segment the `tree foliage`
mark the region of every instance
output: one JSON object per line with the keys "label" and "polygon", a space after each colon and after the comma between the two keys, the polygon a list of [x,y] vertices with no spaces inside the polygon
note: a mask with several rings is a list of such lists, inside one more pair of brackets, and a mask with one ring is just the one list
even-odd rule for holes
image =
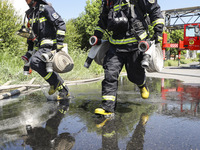
{"label": "tree foliage", "polygon": [[80,41],[82,40],[82,36],[78,33],[78,29],[75,26],[74,21],[76,21],[72,19],[66,22],[66,29],[67,29],[65,38],[64,43],[67,43],[68,45],[68,49],[69,51],[73,51],[78,49],[82,46],[81,45]]}
{"label": "tree foliage", "polygon": [[[173,30],[169,33],[168,34],[168,39],[169,37],[168,42],[171,43],[179,43],[179,40],[183,40],[184,36],[184,31],[182,30]],[[177,54],[178,54],[178,52],[177,48],[172,48],[168,49],[170,50],[170,55],[174,54],[172,55],[174,55],[174,59],[175,59]],[[184,53],[186,52],[182,51],[180,52]]]}
{"label": "tree foliage", "polygon": [[15,10],[11,4],[6,0],[0,0],[0,37],[0,52],[7,52],[11,55],[16,55],[19,53],[19,49],[22,48],[18,45],[22,45],[21,42],[22,41],[23,41],[17,34],[16,36],[16,31],[19,30],[21,25],[20,20],[21,19],[17,14],[15,11]]}
{"label": "tree foliage", "polygon": [[84,12],[76,19],[75,24],[76,28],[78,29],[78,33],[80,34],[82,38],[80,42],[81,42],[81,49],[85,49],[87,50],[90,46],[88,42],[88,40],[93,33],[99,19],[100,9],[101,4],[101,0],[87,0],[86,3],[85,12]]}
{"label": "tree foliage", "polygon": [[170,34],[170,42],[173,43],[177,43],[180,41],[178,40],[183,40],[184,35],[184,31],[182,30],[172,30],[172,32]]}

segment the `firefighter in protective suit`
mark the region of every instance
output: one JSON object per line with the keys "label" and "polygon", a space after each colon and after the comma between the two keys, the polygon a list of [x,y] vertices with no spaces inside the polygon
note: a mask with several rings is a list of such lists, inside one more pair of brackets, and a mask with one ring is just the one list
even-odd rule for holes
{"label": "firefighter in protective suit", "polygon": [[[26,15],[28,19],[28,27],[33,30],[31,31],[35,34],[33,36],[27,40],[28,46],[28,52],[23,57],[22,55],[22,59],[27,59],[31,56],[29,55],[32,54],[30,61],[30,67],[37,72],[50,84],[49,95],[53,94],[57,91],[59,91],[59,95],[57,97],[58,100],[68,98],[69,92],[68,88],[64,83],[63,79],[55,72],[47,72],[46,67],[46,63],[42,60],[41,55],[44,54],[50,55],[52,50],[60,51],[63,47],[63,43],[65,35],[66,30],[66,26],[65,23],[59,14],[55,11],[53,7],[44,0],[26,0],[27,3],[30,8],[30,9],[26,11]],[[37,50],[36,51],[33,55],[32,52],[33,50]]]}
{"label": "firefighter in protective suit", "polygon": [[149,16],[149,19],[152,25],[154,30],[154,34],[152,40],[155,40],[155,43],[159,43],[161,41],[164,24],[164,20],[159,6],[156,0],[102,0],[102,9],[100,15],[98,24],[94,32],[94,36],[96,36],[98,40],[101,40],[105,31],[111,31],[112,35],[108,38],[111,45],[104,59],[103,68],[104,68],[105,78],[102,82],[102,104],[100,108],[95,108],[95,114],[106,116],[113,115],[116,106],[118,83],[118,78],[122,68],[125,64],[128,79],[133,83],[135,83],[140,89],[141,97],[146,100],[149,96],[149,90],[146,83],[146,77],[144,68],[141,67],[141,62],[143,58],[143,52],[138,51],[138,43],[140,40],[144,40],[148,39],[148,25],[145,20],[145,15]]}

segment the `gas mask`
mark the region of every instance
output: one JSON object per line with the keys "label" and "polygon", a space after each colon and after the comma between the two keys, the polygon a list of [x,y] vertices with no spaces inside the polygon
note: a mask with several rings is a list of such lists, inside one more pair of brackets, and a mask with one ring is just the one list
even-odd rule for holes
{"label": "gas mask", "polygon": [[30,28],[27,28],[23,25],[19,31],[17,32],[17,36],[18,35],[25,38],[30,39],[32,39],[34,41],[36,38],[35,33],[34,35],[34,31],[33,33],[31,26]]}
{"label": "gas mask", "polygon": [[[27,28],[25,25],[25,22],[26,16],[25,14],[24,21],[24,22],[20,30],[17,31],[17,35],[18,35],[25,38],[32,40],[34,42],[38,41],[37,40],[37,38],[32,29],[33,25],[33,23],[32,21],[31,27]],[[34,19],[34,13],[32,19],[33,21]]]}
{"label": "gas mask", "polygon": [[35,2],[35,0],[33,0],[30,2],[31,3],[27,5],[31,8]]}

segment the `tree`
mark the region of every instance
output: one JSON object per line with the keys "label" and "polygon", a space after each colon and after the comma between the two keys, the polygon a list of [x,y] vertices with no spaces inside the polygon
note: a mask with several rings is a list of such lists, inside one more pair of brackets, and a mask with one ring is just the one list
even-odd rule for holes
{"label": "tree", "polygon": [[14,56],[21,52],[19,51],[18,51],[21,47],[18,45],[24,45],[20,42],[23,41],[25,41],[17,35],[16,36],[16,31],[20,29],[21,24],[19,20],[21,20],[22,19],[18,16],[13,7],[7,0],[0,0],[0,37],[1,41],[0,42],[0,53],[2,53],[6,52]]}
{"label": "tree", "polygon": [[[184,35],[184,31],[182,30],[172,30],[170,34],[170,43],[179,43],[179,40],[183,40]],[[174,56],[174,60],[175,59],[177,54],[178,54],[178,52],[177,48],[171,48],[170,53],[171,54],[175,55]],[[182,52],[183,54],[183,51]]]}
{"label": "tree", "polygon": [[174,30],[170,33],[170,37],[171,43],[177,43],[180,41],[178,40],[183,40],[184,32],[183,30]]}
{"label": "tree", "polygon": [[68,45],[68,50],[71,51],[71,52],[76,50],[80,48],[81,46],[82,37],[81,36],[78,32],[77,28],[75,26],[74,21],[76,21],[72,19],[66,22],[66,29],[67,29],[65,38],[64,43],[67,43]]}
{"label": "tree", "polygon": [[80,15],[81,16],[77,18],[75,22],[75,25],[78,30],[78,32],[81,36],[82,37],[81,42],[81,49],[85,49],[88,50],[90,46],[88,41],[91,35],[93,35],[93,33],[99,19],[100,10],[101,2],[103,1],[99,0],[87,0],[86,3],[85,12]]}

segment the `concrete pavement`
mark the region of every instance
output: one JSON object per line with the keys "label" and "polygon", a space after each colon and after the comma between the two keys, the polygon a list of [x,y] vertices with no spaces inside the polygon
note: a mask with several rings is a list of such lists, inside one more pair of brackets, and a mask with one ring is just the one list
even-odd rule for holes
{"label": "concrete pavement", "polygon": [[170,79],[175,79],[183,81],[183,84],[187,84],[191,85],[200,86],[200,66],[199,62],[193,62],[195,63],[187,64],[181,64],[180,66],[176,67],[165,67],[161,72],[153,73],[146,73],[147,77],[163,78]]}

